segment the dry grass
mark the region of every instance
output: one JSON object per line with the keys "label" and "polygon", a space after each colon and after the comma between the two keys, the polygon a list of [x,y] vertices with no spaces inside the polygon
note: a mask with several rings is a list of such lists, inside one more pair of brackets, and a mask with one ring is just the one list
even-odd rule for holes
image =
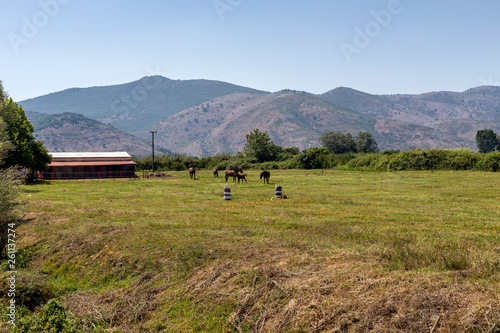
{"label": "dry grass", "polygon": [[77,320],[81,331],[142,332],[500,332],[500,208],[496,174],[465,172],[364,173],[331,171],[292,171],[274,171],[270,183],[281,184],[288,199],[273,201],[274,185],[264,185],[257,181],[258,173],[250,171],[248,185],[231,184],[233,201],[222,201],[224,180],[211,178],[211,172],[200,172],[196,181],[188,179],[187,173],[172,173],[172,177],[127,181],[61,182],[27,187],[23,198],[27,204],[29,222],[19,227],[20,245],[31,252],[30,269],[43,270],[47,283]]}

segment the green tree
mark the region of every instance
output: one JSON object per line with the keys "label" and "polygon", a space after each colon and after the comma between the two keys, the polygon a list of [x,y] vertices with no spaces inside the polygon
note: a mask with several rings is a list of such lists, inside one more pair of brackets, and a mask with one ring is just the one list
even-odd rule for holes
{"label": "green tree", "polygon": [[494,131],[491,129],[484,129],[482,130],[478,130],[476,134],[476,143],[478,150],[482,153],[486,153],[491,152],[496,150],[498,146],[498,138]]}
{"label": "green tree", "polygon": [[33,133],[34,129],[32,125],[29,121],[22,107],[13,101],[4,91],[0,81],[0,84],[0,115],[3,125],[0,125],[0,142],[2,142],[2,136],[7,138],[4,142],[10,142],[9,149],[3,148],[4,156],[3,167],[18,166],[23,166],[32,169],[32,171],[43,170],[46,164],[50,163],[51,158],[47,151],[43,146],[44,143],[36,141]]}
{"label": "green tree", "polygon": [[303,169],[317,169],[327,167],[326,162],[326,157],[330,154],[329,150],[323,147],[310,147],[312,148],[304,149],[298,158],[299,167]]}
{"label": "green tree", "polygon": [[261,162],[272,161],[276,160],[278,156],[282,151],[281,147],[274,144],[270,139],[267,132],[260,132],[259,129],[254,129],[254,131],[246,135],[246,139],[247,141],[244,147],[243,152],[248,158],[253,159],[257,162]]}
{"label": "green tree", "polygon": [[378,151],[378,145],[373,136],[370,132],[359,132],[356,138],[356,151],[365,153],[376,152]]}
{"label": "green tree", "polygon": [[2,120],[4,119],[0,118],[0,167],[3,166],[3,163],[8,153],[13,149],[13,145],[11,144],[9,140],[9,136],[7,132],[7,124]]}
{"label": "green tree", "polygon": [[356,143],[353,138],[351,134],[349,133],[344,134],[340,132],[334,132],[330,131],[325,133],[320,137],[320,142],[323,144],[321,145],[331,152],[336,154],[340,154],[352,152],[356,152]]}

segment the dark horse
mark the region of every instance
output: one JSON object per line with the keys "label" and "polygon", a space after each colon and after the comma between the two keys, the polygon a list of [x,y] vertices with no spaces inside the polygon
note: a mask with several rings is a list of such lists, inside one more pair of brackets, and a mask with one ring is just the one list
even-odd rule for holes
{"label": "dark horse", "polygon": [[218,170],[217,169],[213,169],[213,175],[214,179],[216,176],[218,179]]}
{"label": "dark horse", "polygon": [[263,171],[260,175],[260,179],[264,178],[264,183],[266,183],[266,179],[268,184],[269,184],[270,172],[268,171]]}
{"label": "dark horse", "polygon": [[191,179],[195,179],[196,169],[196,167],[192,167],[190,168],[189,169],[189,175]]}
{"label": "dark horse", "polygon": [[247,183],[246,176],[248,175],[244,174],[236,174],[236,178],[238,179],[238,182],[239,184],[241,179],[242,184],[244,180],[246,184]]}
{"label": "dark horse", "polygon": [[225,173],[225,181],[228,182],[226,181],[230,178],[228,177],[233,177],[233,182],[236,182],[236,178],[238,173],[240,172],[243,173],[243,170],[239,167],[232,170],[227,170]]}

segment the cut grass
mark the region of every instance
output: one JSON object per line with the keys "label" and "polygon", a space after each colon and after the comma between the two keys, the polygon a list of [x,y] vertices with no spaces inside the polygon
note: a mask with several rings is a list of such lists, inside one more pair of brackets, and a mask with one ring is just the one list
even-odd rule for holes
{"label": "cut grass", "polygon": [[[187,172],[171,172],[172,177],[143,180],[60,181],[23,187],[29,222],[19,227],[20,246],[30,253],[29,269],[43,269],[49,284],[57,288],[67,307],[79,318],[81,327],[125,328],[140,331],[322,331],[326,330],[353,331],[367,330],[398,331],[429,330],[437,317],[442,331],[487,331],[499,323],[500,219],[500,195],[498,174],[477,172],[406,172],[382,173],[312,170],[272,171],[270,186],[258,181],[258,171],[247,171],[249,184],[225,183],[223,178],[214,179],[209,171],[198,172],[196,181],[189,179]],[[101,315],[86,316],[86,300],[101,309]],[[274,199],[274,187],[281,184],[287,199]],[[231,185],[232,201],[223,201],[223,188]],[[137,314],[128,318],[124,313],[135,309]]]}

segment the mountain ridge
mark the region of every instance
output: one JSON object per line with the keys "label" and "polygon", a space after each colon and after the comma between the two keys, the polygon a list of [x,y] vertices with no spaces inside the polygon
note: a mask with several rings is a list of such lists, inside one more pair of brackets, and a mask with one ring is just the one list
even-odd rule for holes
{"label": "mountain ridge", "polygon": [[[72,88],[20,102],[27,111],[51,109],[51,113],[72,112],[74,108],[85,111],[86,116],[115,127],[149,142],[151,128],[159,132],[155,137],[159,145],[174,152],[202,156],[216,153],[241,151],[246,139],[246,135],[256,128],[267,131],[274,143],[284,147],[296,146],[302,149],[319,145],[319,137],[326,131],[350,132],[354,135],[361,131],[371,131],[382,149],[407,149],[412,147],[431,148],[475,148],[474,136],[478,129],[490,128],[500,132],[500,87],[490,86],[474,87],[462,92],[451,92],[443,91],[414,94],[374,95],[346,87],[338,87],[319,95],[286,89],[272,93],[212,80],[173,80],[156,75],[124,84],[100,87]],[[114,106],[111,114],[105,113]],[[100,108],[92,107],[100,104]]]}
{"label": "mountain ridge", "polygon": [[[34,134],[37,140],[43,141],[45,148],[52,152],[67,152],[71,151],[88,152],[101,152],[126,151],[132,155],[140,157],[148,156],[151,152],[151,146],[148,142],[108,125],[103,124],[95,120],[91,119],[79,114],[67,113],[51,115],[40,113],[30,112],[26,112],[28,118],[35,128]],[[169,153],[171,152],[160,146],[155,146],[156,150],[163,153]]]}

